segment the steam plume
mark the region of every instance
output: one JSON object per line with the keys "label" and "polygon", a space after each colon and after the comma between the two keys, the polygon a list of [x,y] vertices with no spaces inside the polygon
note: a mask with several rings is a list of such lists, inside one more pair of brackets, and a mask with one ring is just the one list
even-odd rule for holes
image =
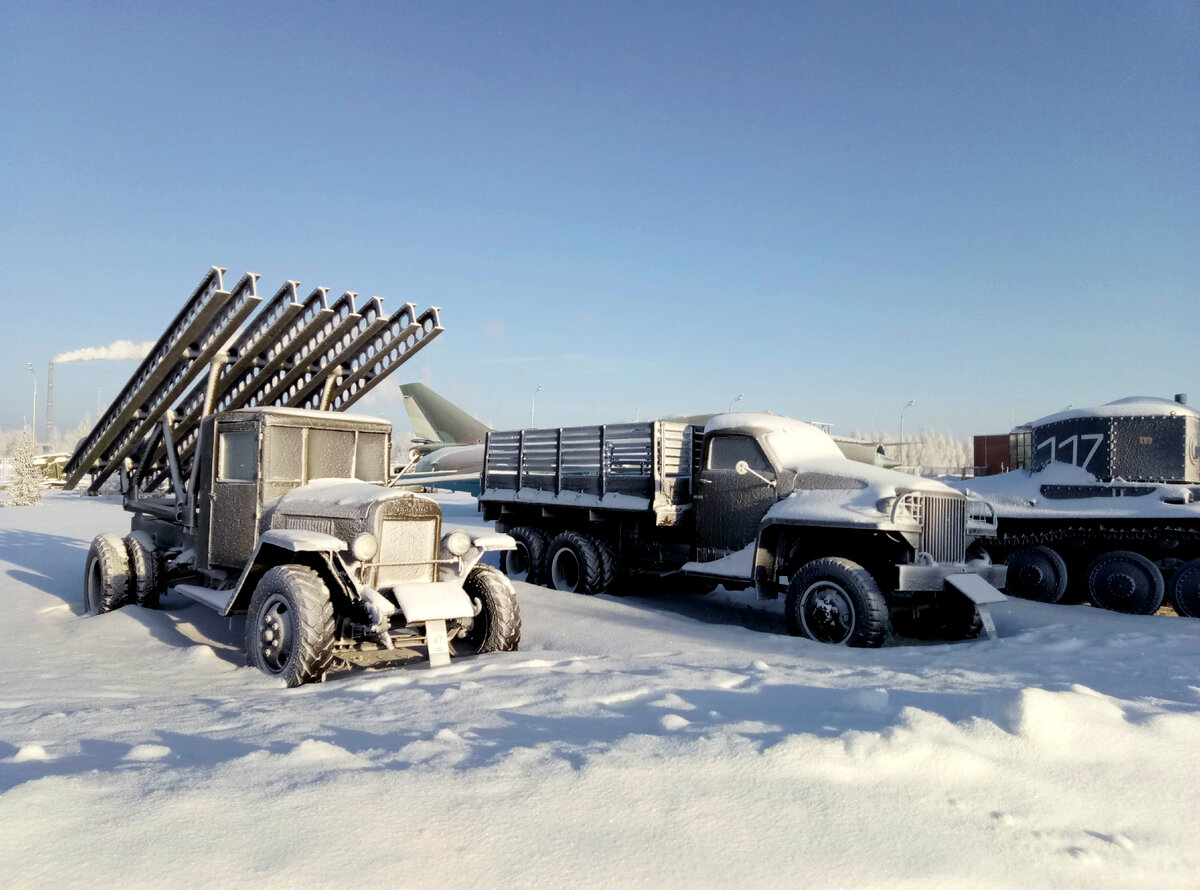
{"label": "steam plume", "polygon": [[120,340],[104,347],[89,347],[61,354],[53,358],[52,362],[56,364],[84,361],[101,360],[118,360],[141,359],[146,357],[155,344],[151,341],[137,344],[127,340]]}

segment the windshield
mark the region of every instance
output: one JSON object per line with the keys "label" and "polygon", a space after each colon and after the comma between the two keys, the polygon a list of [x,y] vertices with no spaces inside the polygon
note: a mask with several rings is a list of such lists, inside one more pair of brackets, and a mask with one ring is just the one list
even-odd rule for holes
{"label": "windshield", "polygon": [[778,465],[784,468],[799,470],[804,469],[805,463],[815,459],[842,458],[842,453],[830,436],[814,426],[803,424],[797,424],[793,426],[782,426],[764,435],[763,441],[775,459]]}

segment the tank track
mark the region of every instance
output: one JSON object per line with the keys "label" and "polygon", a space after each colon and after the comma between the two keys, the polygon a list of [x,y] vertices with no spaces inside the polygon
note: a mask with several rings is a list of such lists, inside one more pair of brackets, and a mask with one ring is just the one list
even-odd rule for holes
{"label": "tank track", "polygon": [[1187,542],[1200,547],[1200,526],[1165,526],[1157,524],[1149,524],[1115,527],[1102,524],[1054,525],[1020,532],[1008,533],[1001,531],[994,540],[994,545],[989,543],[984,546],[994,546],[1005,549],[1034,544],[1049,544],[1067,540],[1126,542],[1139,542],[1172,539],[1182,543]]}

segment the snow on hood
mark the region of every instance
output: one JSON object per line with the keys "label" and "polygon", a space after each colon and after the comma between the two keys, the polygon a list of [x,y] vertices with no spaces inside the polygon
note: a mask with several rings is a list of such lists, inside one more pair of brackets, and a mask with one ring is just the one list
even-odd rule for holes
{"label": "snow on hood", "polygon": [[377,484],[349,478],[323,478],[314,480],[285,494],[280,501],[279,508],[283,513],[307,512],[308,504],[326,511],[337,508],[343,511],[360,510],[377,501],[397,497],[422,497],[409,492],[387,488]]}
{"label": "snow on hood", "polygon": [[[1053,517],[1130,518],[1156,518],[1193,519],[1200,518],[1200,501],[1185,502],[1191,499],[1191,487],[1184,485],[1161,485],[1141,483],[1129,483],[1118,480],[1108,483],[1099,482],[1096,476],[1079,467],[1070,464],[1055,462],[1036,472],[1017,470],[1002,474],[952,482],[954,488],[977,495],[990,503],[999,517],[1020,518]],[[1105,494],[1094,497],[1052,499],[1045,497],[1041,487],[1048,486],[1094,486]],[[1143,496],[1112,497],[1106,493],[1112,490],[1129,488],[1152,492]]]}
{"label": "snow on hood", "polygon": [[1071,419],[1094,417],[1186,416],[1200,417],[1196,410],[1173,400],[1142,396],[1137,396],[1119,399],[1098,407],[1065,410],[1032,421],[1028,426],[1036,427]]}
{"label": "snow on hood", "polygon": [[[857,462],[842,457],[839,450],[838,457],[805,461],[797,479],[797,490],[771,507],[766,515],[767,520],[796,521],[811,521],[834,524],[849,524],[878,523],[886,517],[877,506],[878,501],[912,491],[956,497],[962,493],[939,481]],[[835,479],[847,480],[858,485],[839,488],[805,488],[807,476],[828,483]]]}

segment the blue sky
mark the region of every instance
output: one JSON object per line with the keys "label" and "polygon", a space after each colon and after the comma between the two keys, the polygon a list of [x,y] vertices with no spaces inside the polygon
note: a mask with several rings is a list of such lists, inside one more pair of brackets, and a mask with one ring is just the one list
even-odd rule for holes
{"label": "blue sky", "polygon": [[[408,428],[395,384],[420,378],[494,426],[525,426],[536,387],[538,425],[593,423],[724,409],[741,393],[739,407],[834,423],[835,431],[895,429],[906,401],[905,428],[1002,433],[1015,421],[1135,394],[1200,396],[1195,320],[1200,299],[1200,6],[1193,2],[767,3],[550,2],[293,4],[6,3],[0,11],[0,301],[0,429],[17,427],[33,408],[33,362],[43,413],[46,364],[57,353],[119,340],[155,340],[211,264],[260,273],[266,297],[286,280],[443,309],[446,333],[390,379],[369,409]],[[55,368],[55,418],[65,428],[115,395],[136,364],[93,362]]]}

